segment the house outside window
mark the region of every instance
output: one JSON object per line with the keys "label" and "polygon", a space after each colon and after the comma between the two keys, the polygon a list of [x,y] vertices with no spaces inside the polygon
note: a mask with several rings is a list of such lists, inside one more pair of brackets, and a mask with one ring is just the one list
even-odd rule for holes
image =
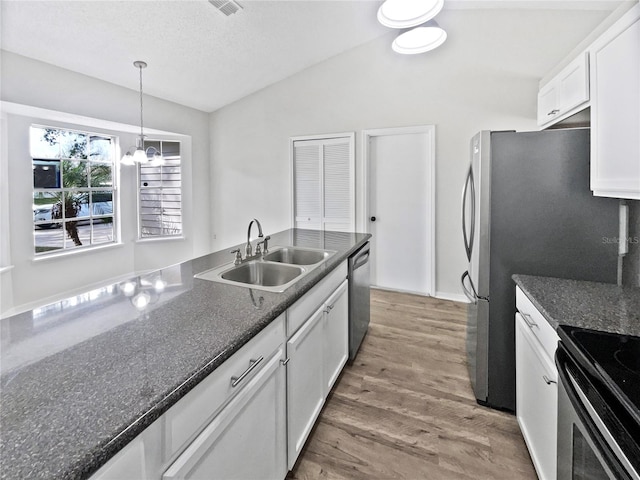
{"label": "house outside window", "polygon": [[116,221],[114,206],[115,178],[115,137],[83,131],[33,125],[30,130],[30,145],[33,174],[33,202],[35,254],[39,256],[62,251],[84,249],[117,242]]}
{"label": "house outside window", "polygon": [[144,148],[155,147],[162,155],[164,159],[164,165],[154,165],[150,163],[139,165],[139,235],[140,239],[181,237],[183,232],[182,219],[182,190],[180,141],[144,141]]}

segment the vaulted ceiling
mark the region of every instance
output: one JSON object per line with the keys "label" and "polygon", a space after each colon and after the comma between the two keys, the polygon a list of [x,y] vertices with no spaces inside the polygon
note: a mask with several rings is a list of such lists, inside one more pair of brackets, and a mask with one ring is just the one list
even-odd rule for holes
{"label": "vaulted ceiling", "polygon": [[[1,10],[1,44],[3,49],[132,89],[138,89],[138,72],[133,65],[134,60],[145,60],[149,66],[143,73],[145,93],[208,112],[219,108],[309,67],[390,32],[376,22],[376,12],[382,2],[378,0],[238,0],[243,10],[227,17],[205,0],[140,0],[118,1],[84,0],[3,0]],[[556,8],[613,10],[621,0],[448,0],[447,8]]]}

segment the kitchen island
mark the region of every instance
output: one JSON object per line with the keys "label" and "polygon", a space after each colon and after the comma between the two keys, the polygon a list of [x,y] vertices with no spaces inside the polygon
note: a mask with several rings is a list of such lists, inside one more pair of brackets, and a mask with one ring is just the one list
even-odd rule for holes
{"label": "kitchen island", "polygon": [[234,260],[227,249],[157,271],[147,272],[130,279],[2,320],[1,327],[2,351],[1,434],[0,441],[1,478],[87,478],[310,290],[368,240],[369,234],[330,232],[290,229],[271,236],[270,250],[280,246],[295,246],[331,250],[337,252],[281,294],[194,278],[197,274]]}

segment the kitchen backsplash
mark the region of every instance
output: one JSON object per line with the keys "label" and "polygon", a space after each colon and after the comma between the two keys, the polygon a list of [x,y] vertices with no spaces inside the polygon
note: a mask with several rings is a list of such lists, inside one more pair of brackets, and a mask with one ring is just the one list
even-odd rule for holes
{"label": "kitchen backsplash", "polygon": [[640,287],[640,201],[628,200],[627,203],[629,206],[629,250],[623,259],[622,278],[623,285],[627,285]]}

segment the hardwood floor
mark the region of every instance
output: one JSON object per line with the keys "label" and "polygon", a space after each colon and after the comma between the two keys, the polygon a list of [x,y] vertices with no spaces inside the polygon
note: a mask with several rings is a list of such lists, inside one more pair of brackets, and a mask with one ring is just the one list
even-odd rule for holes
{"label": "hardwood floor", "polygon": [[514,416],[477,405],[471,389],[465,363],[465,304],[372,289],[371,318],[370,328],[354,364],[345,368],[326,405],[293,471],[289,473],[288,479],[506,479],[512,480],[537,478]]}

